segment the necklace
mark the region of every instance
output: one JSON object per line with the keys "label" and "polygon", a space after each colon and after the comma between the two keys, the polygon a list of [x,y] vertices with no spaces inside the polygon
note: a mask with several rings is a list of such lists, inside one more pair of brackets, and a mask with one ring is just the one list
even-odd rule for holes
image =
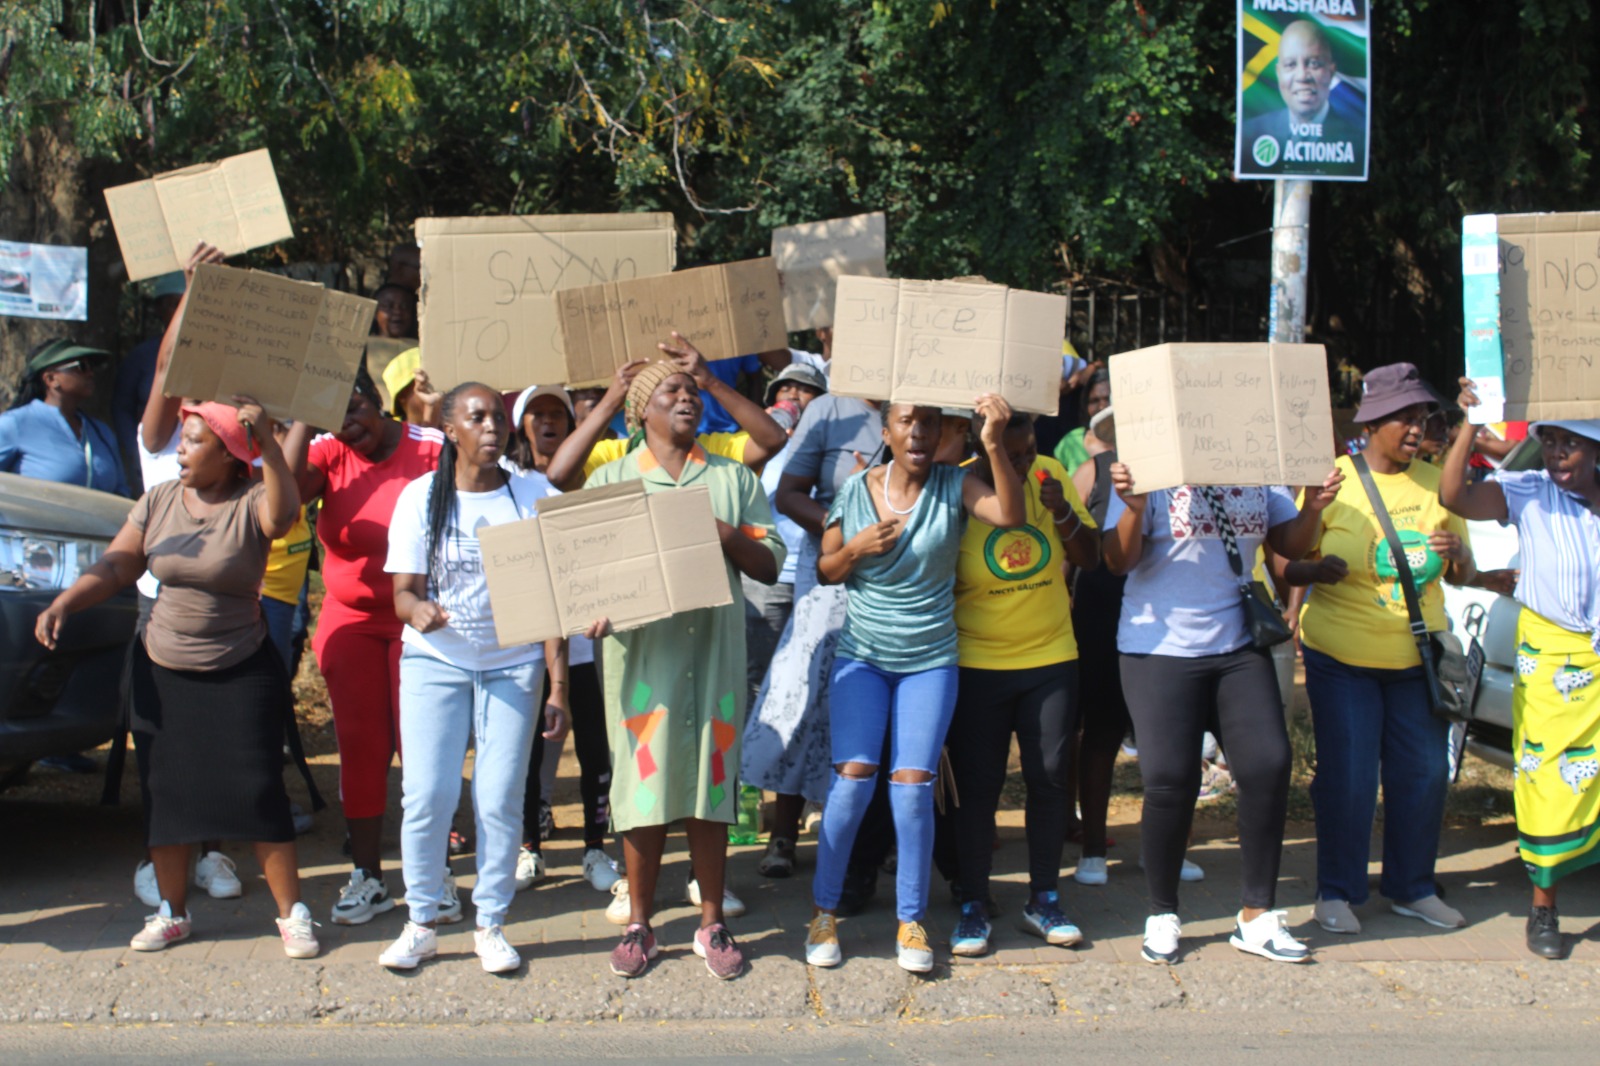
{"label": "necklace", "polygon": [[892,458],[887,465],[884,481],[884,501],[889,510],[895,514],[902,516],[908,516],[915,510],[917,502],[920,498],[920,494],[907,509],[902,510],[894,506],[889,497],[889,484],[894,464]]}

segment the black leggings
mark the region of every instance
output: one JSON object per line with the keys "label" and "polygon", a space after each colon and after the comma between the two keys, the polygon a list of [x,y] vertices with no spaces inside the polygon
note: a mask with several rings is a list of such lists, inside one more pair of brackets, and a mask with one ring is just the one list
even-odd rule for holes
{"label": "black leggings", "polygon": [[[1077,764],[1077,793],[1082,839],[1082,857],[1106,857],[1107,820],[1116,759],[1129,728],[1130,720],[1114,646],[1103,648],[1084,643],[1080,637],[1080,662],[1095,664],[1093,668],[1080,672],[1077,706],[1081,732]],[[1110,628],[1114,636],[1116,621],[1113,617]]]}
{"label": "black leggings", "polygon": [[1143,782],[1142,851],[1152,914],[1176,913],[1181,866],[1186,851],[1201,778],[1202,733],[1211,728],[1223,745],[1238,792],[1238,828],[1241,858],[1241,898],[1244,907],[1270,909],[1274,904],[1285,826],[1291,754],[1275,671],[1269,653],[1249,647],[1226,654],[1189,658],[1155,655],[1121,655],[1121,673],[1127,702],[1138,737],[1138,760]]}
{"label": "black leggings", "polygon": [[1027,794],[1025,810],[1031,892],[1037,893],[1057,890],[1069,800],[1066,784],[1072,742],[1077,726],[1078,662],[1074,661],[1027,669],[1011,670],[960,669],[959,693],[946,744],[960,803],[950,814],[963,902],[988,900],[995,816],[1004,783],[1012,733],[1016,733]]}
{"label": "black leggings", "polygon": [[[609,825],[609,787],[611,780],[610,752],[602,693],[595,663],[570,666],[568,691],[574,749],[580,768],[580,792],[584,813],[584,837],[586,848],[602,848]],[[534,732],[532,755],[526,781],[523,825],[525,846],[536,854],[541,852],[538,818],[541,795],[541,772],[545,743],[541,716],[540,725]],[[548,698],[550,687],[547,674],[543,697]]]}

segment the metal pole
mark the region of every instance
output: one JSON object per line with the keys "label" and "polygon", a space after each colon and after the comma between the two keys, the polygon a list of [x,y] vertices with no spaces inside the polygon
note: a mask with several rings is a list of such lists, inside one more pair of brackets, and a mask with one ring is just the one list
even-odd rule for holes
{"label": "metal pole", "polygon": [[1304,341],[1311,196],[1313,183],[1309,181],[1280,179],[1275,182],[1268,341],[1299,344]]}

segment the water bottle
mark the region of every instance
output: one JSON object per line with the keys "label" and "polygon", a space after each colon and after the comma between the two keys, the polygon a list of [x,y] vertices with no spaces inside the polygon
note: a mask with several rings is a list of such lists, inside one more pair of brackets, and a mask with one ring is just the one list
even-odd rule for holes
{"label": "water bottle", "polygon": [[742,784],[739,789],[737,807],[737,821],[730,829],[729,837],[730,843],[738,845],[749,845],[758,843],[761,826],[761,814],[762,792],[758,787],[748,784]]}

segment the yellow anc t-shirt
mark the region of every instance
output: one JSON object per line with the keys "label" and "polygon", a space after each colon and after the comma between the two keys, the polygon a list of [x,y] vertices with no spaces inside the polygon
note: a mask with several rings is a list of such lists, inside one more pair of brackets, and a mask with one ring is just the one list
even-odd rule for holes
{"label": "yellow anc t-shirt", "polygon": [[[1350,458],[1342,455],[1335,464],[1346,478],[1335,501],[1323,513],[1320,543],[1308,559],[1334,555],[1346,561],[1349,576],[1335,585],[1312,585],[1301,618],[1302,644],[1351,666],[1378,669],[1401,669],[1418,666],[1420,662],[1411,630],[1404,596],[1386,539]],[[1372,474],[1421,591],[1422,616],[1430,632],[1446,629],[1440,577],[1448,564],[1428,547],[1428,535],[1443,528],[1470,543],[1465,521],[1447,511],[1438,500],[1439,468],[1414,460],[1402,474]]]}
{"label": "yellow anc t-shirt", "polygon": [[283,602],[294,603],[298,601],[301,588],[304,583],[311,556],[313,535],[306,517],[306,509],[302,507],[296,520],[284,537],[272,541],[261,590],[263,595]]}
{"label": "yellow anc t-shirt", "polygon": [[[704,451],[742,463],[746,446],[750,438],[748,432],[700,434],[696,441]],[[627,438],[614,438],[597,442],[585,463],[583,473],[586,480],[603,465],[624,457],[627,453]]]}
{"label": "yellow anc t-shirt", "polygon": [[1053,514],[1042,504],[1039,470],[1061,482],[1064,496],[1084,526],[1096,527],[1060,462],[1040,455],[1025,480],[1026,523],[1014,529],[1001,529],[969,518],[961,541],[955,588],[960,667],[994,670],[1029,669],[1078,659],[1078,652],[1071,617],[1071,604],[1063,573],[1064,551]]}

